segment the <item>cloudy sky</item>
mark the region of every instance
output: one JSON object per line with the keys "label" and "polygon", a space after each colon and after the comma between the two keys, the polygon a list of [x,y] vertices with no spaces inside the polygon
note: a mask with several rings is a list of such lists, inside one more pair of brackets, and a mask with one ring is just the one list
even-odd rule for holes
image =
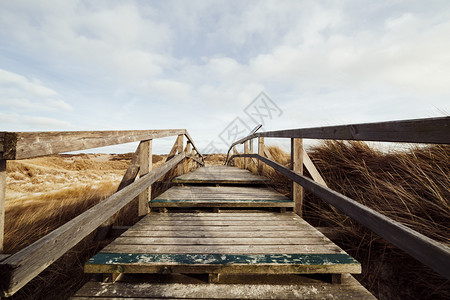
{"label": "cloudy sky", "polygon": [[210,145],[224,151],[229,129],[236,125],[241,131],[253,128],[258,121],[250,111],[258,109],[266,130],[429,117],[449,115],[450,109],[450,1],[159,1],[14,1],[0,1],[0,131],[47,131],[187,128],[201,150]]}

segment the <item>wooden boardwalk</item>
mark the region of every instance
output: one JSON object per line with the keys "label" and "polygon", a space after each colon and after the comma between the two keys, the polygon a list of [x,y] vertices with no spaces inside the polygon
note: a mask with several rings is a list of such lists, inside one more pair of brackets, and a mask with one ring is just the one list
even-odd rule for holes
{"label": "wooden boardwalk", "polygon": [[[85,273],[113,274],[113,282],[120,273],[120,279],[112,283],[88,282],[72,299],[117,298],[224,299],[259,299],[263,298],[284,299],[288,298],[307,299],[375,299],[350,274],[361,273],[361,265],[321,233],[293,212],[227,210],[219,213],[201,212],[197,209],[187,212],[150,213],[87,262],[85,266]],[[293,201],[262,185],[266,180],[247,171],[229,167],[208,167],[178,177],[174,181],[184,185],[173,187],[151,202],[151,208],[173,207],[242,208],[292,207]]]}

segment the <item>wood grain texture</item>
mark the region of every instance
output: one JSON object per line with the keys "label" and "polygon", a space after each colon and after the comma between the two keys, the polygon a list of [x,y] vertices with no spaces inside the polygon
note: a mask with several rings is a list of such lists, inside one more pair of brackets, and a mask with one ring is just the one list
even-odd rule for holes
{"label": "wood grain texture", "polygon": [[243,138],[233,143],[230,148],[252,138],[261,137],[296,138],[322,139],[343,140],[355,140],[368,141],[391,142],[421,143],[436,144],[450,144],[450,136],[448,133],[450,130],[450,116],[445,117],[417,119],[385,122],[369,123],[346,125],[296,129],[262,132],[253,134]]}
{"label": "wood grain texture", "polygon": [[5,208],[6,200],[5,196],[6,188],[6,164],[7,164],[6,160],[0,159],[0,255],[3,251],[4,247],[4,237],[5,215]]}
{"label": "wood grain texture", "polygon": [[0,284],[2,295],[6,297],[13,294],[42,271],[55,261],[71,248],[93,231],[141,193],[151,184],[161,177],[185,158],[185,154],[182,153],[136,181],[98,204],[45,236],[31,245],[12,255],[0,264],[0,271],[2,275],[0,279]]}
{"label": "wood grain texture", "polygon": [[270,181],[266,178],[253,174],[250,171],[228,166],[213,166],[207,167],[199,168],[189,173],[177,177],[172,181],[175,183],[181,183],[185,184],[194,183],[227,184],[242,185],[261,185]]}
{"label": "wood grain texture", "polygon": [[[261,160],[288,178],[300,184],[306,189],[326,202],[352,218],[361,224],[367,227],[379,235],[410,255],[428,266],[448,279],[450,279],[450,248],[412,229],[373,210],[354,200],[328,188],[315,182],[309,178],[293,172],[287,168],[273,161],[255,154],[250,154],[250,156]],[[233,157],[245,157],[244,153]]]}
{"label": "wood grain texture", "polygon": [[[96,282],[87,282],[71,299],[75,300],[88,299],[120,299],[124,298],[155,299],[330,299],[345,300],[349,299],[376,300],[355,278],[348,274],[342,275],[342,283],[338,285],[325,282],[318,280],[311,280],[305,283],[297,276],[291,279],[286,277],[278,279],[276,276],[272,282],[260,282],[264,279],[256,279],[256,283],[247,283],[248,279],[238,278],[230,283],[226,284],[186,283],[182,281],[178,283],[119,282],[111,284]],[[228,278],[221,276],[221,280],[233,280],[236,276]],[[292,280],[288,283],[282,283],[288,279]]]}
{"label": "wood grain texture", "polygon": [[185,129],[174,129],[172,130],[144,130],[122,131],[85,131],[63,132],[7,132],[5,136],[4,151],[4,158],[9,160],[30,158],[34,157],[73,151],[126,143],[178,135],[187,133]]}
{"label": "wood grain texture", "polygon": [[175,186],[165,192],[150,202],[150,206],[154,208],[157,207],[292,207],[293,201],[289,199],[269,188],[244,187],[218,186],[220,187],[202,186]]}
{"label": "wood grain texture", "polygon": [[[303,173],[303,140],[298,138],[292,138],[291,141],[291,169],[295,172],[302,175]],[[294,212],[301,216],[302,216],[303,212],[303,202],[304,194],[302,186],[294,182],[293,181],[292,188],[292,193],[294,204]]]}
{"label": "wood grain texture", "polygon": [[[141,141],[139,148],[140,148],[139,153],[139,165],[140,167],[139,172],[140,178],[147,174],[152,170],[152,140],[148,140],[146,141]],[[147,214],[149,209],[149,205],[148,204],[151,199],[151,184],[149,187],[142,192],[138,197],[138,217],[141,217]]]}
{"label": "wood grain texture", "polygon": [[322,177],[312,161],[304,148],[303,150],[303,163],[306,168],[313,179],[318,183],[323,185],[327,187],[327,185],[325,181]]}
{"label": "wood grain texture", "polygon": [[85,272],[115,272],[119,269],[123,272],[160,272],[169,268],[173,272],[200,273],[204,272],[255,273],[277,272],[292,273],[327,273],[360,272],[360,265],[332,242],[297,215],[293,213],[278,214],[268,213],[221,213],[217,214],[205,213],[167,213],[163,214],[151,213],[145,217],[104,249],[86,264]]}

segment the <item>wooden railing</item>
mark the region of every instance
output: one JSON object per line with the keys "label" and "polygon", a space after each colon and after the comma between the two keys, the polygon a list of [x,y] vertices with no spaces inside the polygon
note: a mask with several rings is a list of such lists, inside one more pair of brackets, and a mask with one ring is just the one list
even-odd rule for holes
{"label": "wooden railing", "polygon": [[[148,213],[148,204],[151,194],[151,185],[186,158],[190,158],[203,165],[203,157],[194,144],[193,140],[185,129],[170,130],[109,131],[65,132],[0,132],[0,296],[8,297],[12,295],[83,239],[99,228],[104,229],[97,232],[98,237],[105,236],[109,225],[113,223],[113,216],[138,196],[138,215],[142,216]],[[27,247],[11,255],[1,254],[3,247],[4,217],[6,178],[6,160],[21,159],[119,144],[138,141],[140,143],[116,193],[101,202]],[[165,162],[157,168],[152,170],[152,140],[171,136],[178,136]],[[183,141],[184,137],[188,138],[185,147]],[[139,173],[139,179],[135,179]]]}
{"label": "wooden railing", "polygon": [[[303,193],[304,188],[379,235],[407,253],[436,271],[450,280],[450,248],[411,229],[327,187],[324,181],[308,157],[302,145],[302,138],[315,139],[356,140],[387,142],[429,143],[436,144],[450,144],[450,117],[424,119],[351,125],[285,130],[255,133],[241,139],[230,146],[227,157],[227,165],[233,158],[244,157],[244,168],[249,164],[248,159],[256,159],[268,165],[293,181],[293,191],[294,209],[297,214],[302,215]],[[292,171],[274,161],[264,147],[264,137],[277,138],[291,138],[291,159]],[[254,138],[258,138],[258,154],[252,154],[248,145]],[[307,168],[314,180],[303,176],[303,164]],[[236,146],[244,143],[244,154],[236,153]],[[233,148],[235,154],[229,158],[230,152]]]}

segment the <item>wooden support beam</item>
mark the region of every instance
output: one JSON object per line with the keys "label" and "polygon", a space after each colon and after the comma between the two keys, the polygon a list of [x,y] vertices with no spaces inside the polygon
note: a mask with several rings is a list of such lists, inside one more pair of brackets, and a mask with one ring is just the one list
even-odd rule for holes
{"label": "wooden support beam", "polygon": [[[291,169],[295,172],[301,175],[303,174],[303,140],[298,138],[292,138],[291,141]],[[302,216],[303,202],[303,188],[297,183],[293,182],[292,189],[292,195],[294,203],[294,212],[300,216]]]}
{"label": "wooden support beam", "polygon": [[2,253],[4,248],[4,237],[5,215],[5,207],[6,201],[5,197],[6,183],[6,160],[2,159],[0,159],[0,253]]}
{"label": "wooden support beam", "polygon": [[185,158],[185,153],[181,153],[169,161],[140,178],[133,183],[114,194],[93,207],[45,236],[34,243],[7,258],[0,263],[0,296],[4,297],[8,297],[12,295],[84,238],[135,198],[153,183],[160,178]]}
{"label": "wooden support beam", "polygon": [[266,147],[264,147],[264,153],[267,158],[273,161],[275,161],[275,160],[271,154],[268,148]]}
{"label": "wooden support beam", "polygon": [[303,150],[303,163],[306,168],[310,174],[311,176],[316,182],[325,186],[327,186],[326,182],[324,180],[317,169],[314,164],[305,150],[304,148]]}
{"label": "wooden support beam", "polygon": [[176,129],[172,130],[144,130],[122,131],[90,131],[68,132],[5,132],[4,151],[3,158],[8,160],[21,159],[80,150],[106,146],[152,139],[184,134],[186,133],[186,129]]}
{"label": "wooden support beam", "polygon": [[[249,148],[248,143],[250,142],[246,141],[244,143],[244,154],[249,154]],[[245,159],[244,157],[244,169],[247,169],[249,165],[249,161],[250,159],[246,157]]]}
{"label": "wooden support beam", "polygon": [[[259,137],[258,140],[258,154],[262,156],[264,156],[264,147],[265,147],[264,143],[264,139],[263,137]],[[258,162],[258,173],[261,175],[263,171],[263,161],[262,163],[259,159]]]}
{"label": "wooden support beam", "polygon": [[[179,135],[177,138],[176,142],[177,144],[177,150],[178,154],[181,154],[183,151],[184,135]],[[183,164],[179,164],[177,167],[177,173],[178,175],[182,175],[184,170]]]}
{"label": "wooden support beam", "polygon": [[[148,140],[146,141],[142,141],[139,146],[139,163],[140,169],[139,174],[141,178],[152,170],[152,140]],[[149,203],[151,199],[151,185],[139,195],[138,208],[138,217],[141,217],[147,214],[149,209]]]}

